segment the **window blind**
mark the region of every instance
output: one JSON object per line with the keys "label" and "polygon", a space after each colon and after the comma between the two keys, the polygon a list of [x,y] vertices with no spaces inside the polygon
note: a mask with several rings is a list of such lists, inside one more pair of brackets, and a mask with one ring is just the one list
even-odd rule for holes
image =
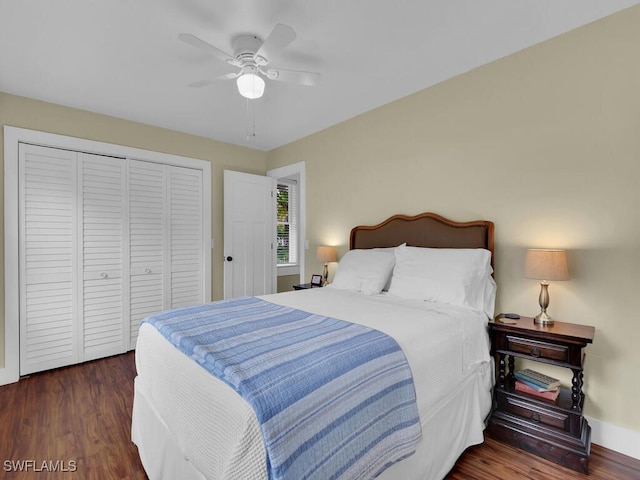
{"label": "window blind", "polygon": [[289,179],[279,179],[277,186],[277,263],[280,265],[289,265],[298,263],[298,235],[297,231],[298,215],[297,211],[298,207],[297,183],[293,180]]}

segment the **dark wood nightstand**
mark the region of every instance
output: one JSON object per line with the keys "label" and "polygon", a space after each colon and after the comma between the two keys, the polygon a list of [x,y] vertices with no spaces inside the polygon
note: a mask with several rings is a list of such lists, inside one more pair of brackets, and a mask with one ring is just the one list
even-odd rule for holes
{"label": "dark wood nightstand", "polygon": [[310,283],[305,283],[303,284],[299,284],[293,285],[294,290],[301,290],[313,288],[320,288],[323,286],[319,285],[313,285]]}
{"label": "dark wood nightstand", "polygon": [[[496,362],[496,384],[494,390],[494,409],[486,432],[494,438],[513,445],[574,470],[587,473],[591,439],[591,429],[583,415],[585,396],[582,390],[583,383],[584,347],[593,342],[595,327],[559,322],[546,326],[536,325],[531,317],[521,317],[515,325],[500,323],[499,316],[489,322],[492,345],[491,350]],[[557,401],[546,400],[515,390],[515,357],[569,368],[573,373],[571,389],[562,388]]]}

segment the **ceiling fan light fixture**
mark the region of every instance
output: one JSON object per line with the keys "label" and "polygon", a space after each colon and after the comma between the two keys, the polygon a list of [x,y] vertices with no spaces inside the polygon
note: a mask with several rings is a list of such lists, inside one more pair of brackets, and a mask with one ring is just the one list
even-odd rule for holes
{"label": "ceiling fan light fixture", "polygon": [[259,98],[263,95],[265,87],[265,82],[262,77],[255,73],[244,73],[237,78],[237,87],[240,94],[247,99],[255,99]]}

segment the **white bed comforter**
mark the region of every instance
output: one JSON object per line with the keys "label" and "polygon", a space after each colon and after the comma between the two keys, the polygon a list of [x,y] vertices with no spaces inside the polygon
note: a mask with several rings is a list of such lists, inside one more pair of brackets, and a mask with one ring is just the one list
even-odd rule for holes
{"label": "white bed comforter", "polygon": [[[158,449],[179,449],[192,474],[185,473],[185,465],[180,466],[181,478],[236,479],[266,479],[265,454],[258,422],[251,408],[229,387],[215,378],[167,342],[152,326],[145,324],[140,330],[136,352],[137,377],[132,434],[150,479],[172,478],[170,456]],[[328,287],[264,296],[267,301],[356,323],[380,330],[394,338],[403,350],[413,373],[418,406],[424,438],[434,434],[424,429],[436,413],[442,418],[448,418],[441,410],[456,397],[458,392],[475,382],[474,372],[483,371],[482,381],[469,389],[473,392],[479,389],[488,390],[481,398],[482,405],[475,405],[475,398],[469,398],[469,406],[479,411],[473,415],[475,423],[487,413],[490,405],[489,344],[485,314],[459,307],[409,300],[401,300],[389,295],[367,296]],[[150,436],[147,419],[160,419],[163,432],[171,435],[158,447],[144,443],[143,439],[159,437],[162,431]],[[477,430],[482,431],[482,425],[474,425],[473,440],[477,444]],[[457,417],[469,412],[454,412]],[[469,440],[455,438],[457,443]],[[435,432],[442,439],[444,432]]]}

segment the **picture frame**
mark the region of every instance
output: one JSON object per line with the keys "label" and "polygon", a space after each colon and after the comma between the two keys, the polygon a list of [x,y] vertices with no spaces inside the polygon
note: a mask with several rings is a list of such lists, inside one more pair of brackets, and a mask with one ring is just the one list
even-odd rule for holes
{"label": "picture frame", "polygon": [[322,275],[318,274],[312,274],[311,281],[311,283],[310,281],[312,287],[321,287],[323,284],[323,280]]}

